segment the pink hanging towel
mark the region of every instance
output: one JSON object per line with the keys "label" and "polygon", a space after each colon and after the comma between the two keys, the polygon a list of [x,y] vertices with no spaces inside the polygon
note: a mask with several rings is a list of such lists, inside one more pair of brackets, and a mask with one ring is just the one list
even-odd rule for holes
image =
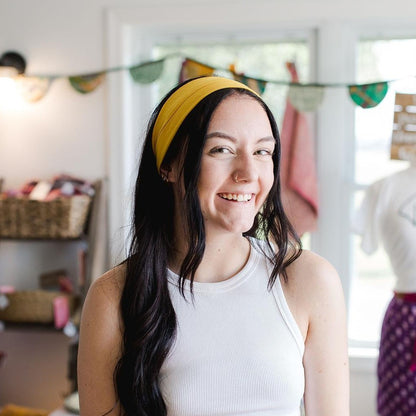
{"label": "pink hanging towel", "polygon": [[[282,196],[283,204],[285,211],[296,231],[301,236],[306,232],[315,230],[317,225],[318,207],[318,193],[315,160],[314,143],[310,131],[306,115],[295,109],[287,98],[281,134],[281,144],[282,148],[281,167]],[[291,75],[292,82],[298,82],[298,77],[295,65],[294,63],[286,63],[287,67]]]}

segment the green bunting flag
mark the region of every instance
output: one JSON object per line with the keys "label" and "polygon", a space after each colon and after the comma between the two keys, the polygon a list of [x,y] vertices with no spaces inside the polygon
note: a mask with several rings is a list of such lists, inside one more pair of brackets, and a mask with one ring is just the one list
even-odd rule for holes
{"label": "green bunting flag", "polygon": [[105,72],[98,72],[100,73],[86,74],[88,75],[70,76],[69,81],[72,87],[77,91],[84,94],[89,93],[93,91],[104,81],[105,77]]}
{"label": "green bunting flag", "polygon": [[135,82],[145,84],[151,83],[157,80],[161,75],[163,71],[164,67],[164,59],[151,62],[147,62],[130,68],[129,69],[130,74]]}
{"label": "green bunting flag", "polygon": [[388,90],[388,86],[387,82],[380,82],[376,83],[357,85],[351,85],[348,87],[350,96],[355,103],[363,108],[372,108],[378,105],[384,98]]}
{"label": "green bunting flag", "polygon": [[324,88],[320,86],[310,86],[306,87],[301,85],[290,85],[288,93],[288,98],[291,103],[298,111],[305,112],[311,112],[316,111],[319,106],[322,102],[324,95]]}
{"label": "green bunting flag", "polygon": [[45,77],[32,77],[24,76],[20,75],[15,78],[15,82],[18,90],[24,100],[31,103],[36,102],[42,99],[45,95],[49,89],[51,82],[51,78]]}

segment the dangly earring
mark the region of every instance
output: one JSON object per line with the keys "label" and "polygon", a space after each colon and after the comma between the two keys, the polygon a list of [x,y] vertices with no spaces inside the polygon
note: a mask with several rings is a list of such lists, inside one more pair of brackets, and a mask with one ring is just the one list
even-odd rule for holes
{"label": "dangly earring", "polygon": [[161,178],[163,182],[168,182],[168,177],[167,173],[163,172],[161,172]]}

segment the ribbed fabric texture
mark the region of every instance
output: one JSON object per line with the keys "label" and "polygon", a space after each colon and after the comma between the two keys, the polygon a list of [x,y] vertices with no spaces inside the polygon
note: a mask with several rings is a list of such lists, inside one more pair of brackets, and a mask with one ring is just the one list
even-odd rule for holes
{"label": "ribbed fabric texture", "polygon": [[188,281],[185,288],[186,300],[181,296],[177,284],[178,276],[169,271],[169,289],[178,320],[178,331],[175,343],[161,370],[161,389],[168,408],[168,416],[272,415],[277,416],[300,416],[300,405],[304,390],[304,372],[302,361],[304,346],[301,333],[287,305],[279,280],[277,280],[272,291],[267,290],[270,266],[266,258],[254,247],[261,242],[251,240],[252,247],[249,259],[243,270],[228,280],[217,283],[194,283],[194,301],[190,295]]}

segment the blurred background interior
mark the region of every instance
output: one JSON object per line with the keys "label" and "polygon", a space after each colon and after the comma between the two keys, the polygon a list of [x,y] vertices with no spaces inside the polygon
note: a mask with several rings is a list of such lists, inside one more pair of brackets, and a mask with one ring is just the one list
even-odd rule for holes
{"label": "blurred background interior", "polygon": [[[264,0],[181,1],[74,0],[70,2],[15,0],[0,0],[0,55],[8,51],[18,52],[27,63],[20,80],[12,73],[1,72],[8,64],[0,60],[0,176],[4,198],[18,192],[31,181],[48,182],[60,175],[69,175],[68,182],[81,181],[94,187],[78,233],[70,236],[8,233],[3,230],[11,225],[10,212],[3,201],[0,209],[0,271],[0,317],[5,294],[11,286],[16,292],[48,289],[48,282],[81,301],[89,284],[105,270],[123,259],[128,235],[131,190],[146,121],[158,100],[176,84],[187,68],[192,73],[192,63],[201,63],[218,74],[256,83],[282,126],[292,79],[287,63],[295,63],[300,84],[315,88],[313,103],[304,110],[309,101],[297,102],[296,110],[306,115],[315,156],[318,212],[315,226],[304,230],[303,244],[331,261],[340,274],[347,302],[351,377],[351,414],[355,416],[376,416],[376,366],[382,317],[392,295],[394,276],[387,256],[382,247],[369,257],[361,250],[359,237],[352,231],[352,218],[368,186],[377,180],[407,167],[408,161],[390,159],[390,154],[396,93],[416,94],[416,10],[409,0],[382,3],[371,0],[365,2]],[[79,308],[73,308],[63,325],[48,325],[30,322],[30,318],[10,322],[4,318],[0,335],[0,407],[9,404],[45,409],[47,414],[63,406],[65,398],[76,390],[74,366]],[[375,102],[353,100],[351,87],[376,82],[387,88],[386,93]]]}

